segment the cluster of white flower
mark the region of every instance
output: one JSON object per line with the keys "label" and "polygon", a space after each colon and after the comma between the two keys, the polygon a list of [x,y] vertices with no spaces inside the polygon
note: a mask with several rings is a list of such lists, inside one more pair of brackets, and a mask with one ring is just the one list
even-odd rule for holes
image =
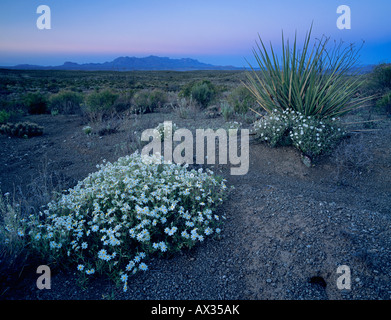
{"label": "cluster of white flower", "polygon": [[279,113],[275,109],[274,113],[264,117],[254,122],[253,126],[254,130],[257,135],[258,139],[259,139],[268,143],[272,146],[275,146],[280,143],[282,138],[290,127],[290,118],[291,112],[286,111]]}
{"label": "cluster of white flower", "polygon": [[[139,270],[145,271],[149,267],[140,260],[156,252],[176,251],[185,246],[191,247],[205,237],[220,232],[219,225],[223,217],[212,211],[222,202],[227,190],[225,180],[213,174],[211,170],[189,170],[187,166],[164,162],[163,158],[150,157],[146,159],[136,152],[113,163],[108,162],[98,166],[98,171],[91,174],[56,200],[49,203],[41,214],[45,220],[33,219],[29,222],[29,234],[36,249],[49,246],[50,252],[62,254],[78,266],[78,271],[86,270],[86,274],[102,273],[119,267],[121,278],[127,280],[127,272],[135,273]],[[123,281],[125,291],[128,281]]]}
{"label": "cluster of white flower", "polygon": [[92,130],[91,126],[87,126],[83,127],[82,131],[83,129],[83,131],[86,135],[90,135],[92,132]]}
{"label": "cluster of white flower", "polygon": [[313,116],[306,116],[293,110],[284,110],[282,113],[275,110],[274,113],[264,117],[253,124],[257,136],[261,141],[265,141],[274,146],[279,144],[292,145],[296,147],[306,155],[315,156],[328,151],[334,146],[334,144],[346,134],[337,124],[338,119],[334,118],[321,120]]}

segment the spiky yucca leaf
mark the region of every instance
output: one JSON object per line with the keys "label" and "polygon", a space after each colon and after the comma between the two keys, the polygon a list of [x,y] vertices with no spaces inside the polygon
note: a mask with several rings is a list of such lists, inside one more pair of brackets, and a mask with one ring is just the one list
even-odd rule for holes
{"label": "spiky yucca leaf", "polygon": [[293,48],[290,47],[289,42],[284,40],[284,36],[282,33],[282,57],[281,62],[270,43],[270,54],[260,36],[253,53],[260,71],[254,69],[249,63],[251,71],[247,72],[247,80],[246,86],[256,99],[260,107],[271,113],[275,110],[281,111],[288,110],[295,110],[307,116],[315,116],[320,118],[341,116],[353,109],[358,108],[371,97],[355,97],[364,79],[356,72],[352,68],[358,58],[358,50],[352,45],[344,47],[343,43],[335,44],[331,50],[326,49],[330,38],[323,37],[315,42],[311,49],[310,43],[312,26],[306,35],[301,51],[297,46],[297,37],[295,33]]}

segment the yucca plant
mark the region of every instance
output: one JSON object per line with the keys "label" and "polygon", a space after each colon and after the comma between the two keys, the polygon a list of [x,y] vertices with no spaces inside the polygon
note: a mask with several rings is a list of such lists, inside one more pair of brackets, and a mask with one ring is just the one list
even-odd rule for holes
{"label": "yucca plant", "polygon": [[253,51],[259,70],[254,69],[250,63],[251,71],[247,72],[247,80],[246,86],[254,96],[259,106],[269,113],[291,110],[297,111],[306,116],[314,116],[318,118],[338,117],[362,105],[370,97],[360,97],[357,93],[362,83],[363,79],[353,67],[357,60],[359,50],[352,45],[347,46],[335,43],[333,48],[328,50],[329,38],[323,37],[315,42],[311,50],[311,38],[312,24],[309,32],[307,32],[302,49],[298,50],[296,33],[292,48],[289,44],[289,40],[285,42],[282,33],[282,60],[278,58],[271,44],[269,53],[260,36]]}

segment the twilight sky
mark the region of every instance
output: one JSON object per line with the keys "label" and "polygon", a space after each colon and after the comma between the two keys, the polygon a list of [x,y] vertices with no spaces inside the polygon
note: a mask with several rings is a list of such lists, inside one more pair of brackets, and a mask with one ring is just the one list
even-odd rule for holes
{"label": "twilight sky", "polygon": [[[271,41],[276,48],[280,46],[282,29],[286,38],[292,39],[296,29],[300,42],[313,21],[313,39],[324,34],[332,39],[360,44],[365,41],[361,54],[360,63],[365,64],[391,62],[391,0],[206,0],[112,0],[108,1],[86,0],[0,0],[0,66],[7,66],[25,63],[45,65],[59,65],[67,61],[82,63],[110,61],[119,56],[133,56],[140,57],[155,55],[176,58],[194,58],[206,63],[221,65],[247,66],[245,58],[252,61],[252,49],[259,34],[265,42]],[[39,16],[36,12],[39,5],[48,5],[51,10],[51,30],[39,30],[35,24]],[[338,30],[336,23],[339,15],[336,10],[339,5],[348,5],[351,10],[351,29]]]}

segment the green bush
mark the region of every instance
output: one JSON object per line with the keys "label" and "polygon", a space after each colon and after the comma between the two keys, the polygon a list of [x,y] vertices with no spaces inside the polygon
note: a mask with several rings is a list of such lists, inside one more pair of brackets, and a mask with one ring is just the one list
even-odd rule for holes
{"label": "green bush", "polygon": [[43,134],[43,127],[38,125],[39,124],[28,122],[21,122],[14,124],[10,123],[4,124],[0,127],[0,134],[2,134],[23,138],[27,138],[35,136],[38,136]]}
{"label": "green bush", "polygon": [[179,94],[180,97],[192,98],[199,103],[202,108],[206,108],[213,100],[217,94],[217,89],[215,85],[211,81],[207,80],[203,80],[193,82],[195,81],[189,83],[183,87]]}
{"label": "green bush", "polygon": [[257,43],[257,50],[253,50],[260,71],[253,69],[247,73],[248,81],[246,85],[255,98],[258,104],[270,114],[276,109],[280,112],[294,110],[306,116],[315,116],[319,118],[323,118],[340,116],[360,106],[371,97],[361,97],[357,94],[363,82],[363,76],[353,71],[353,67],[358,57],[358,50],[352,45],[345,47],[336,44],[333,48],[327,48],[329,38],[323,37],[313,45],[310,44],[312,26],[304,41],[303,49],[298,48],[296,35],[291,48],[288,40],[285,44],[282,35],[282,59],[277,56],[271,44],[269,53],[260,37],[260,44]]}
{"label": "green bush", "polygon": [[126,111],[131,108],[131,102],[133,97],[135,93],[135,90],[131,89],[124,92],[120,93],[118,98],[115,103],[114,106],[115,111],[119,113]]}
{"label": "green bush", "polygon": [[206,108],[212,100],[214,97],[216,93],[214,89],[209,85],[206,83],[202,83],[194,86],[193,87],[191,91],[191,95],[195,101],[196,101],[200,104],[202,108]]}
{"label": "green bush", "polygon": [[151,105],[153,109],[158,107],[162,107],[166,102],[167,104],[167,94],[163,91],[158,89],[154,89],[150,94],[150,105]]}
{"label": "green bush", "polygon": [[221,114],[222,114],[225,121],[227,121],[231,119],[234,115],[234,110],[231,106],[227,101],[222,101],[220,104],[220,108]]}
{"label": "green bush", "polygon": [[48,113],[47,104],[47,100],[45,96],[43,94],[39,93],[29,93],[24,96],[22,100],[24,105],[26,108],[28,113],[31,114],[43,114]]}
{"label": "green bush", "polygon": [[11,116],[10,112],[9,112],[5,110],[0,110],[0,124],[4,124],[8,122]]}
{"label": "green bush", "polygon": [[93,92],[89,94],[86,98],[85,111],[92,121],[102,121],[103,117],[111,113],[115,112],[114,106],[117,99],[118,95],[114,93],[110,90],[107,89],[99,92]]}
{"label": "green bush", "polygon": [[56,111],[61,114],[79,114],[81,111],[81,105],[83,101],[83,96],[79,93],[74,92],[70,91],[60,91],[60,92],[51,96],[49,100],[49,107],[52,112]]}
{"label": "green bush", "polygon": [[290,145],[294,146],[304,154],[310,158],[315,158],[321,155],[328,155],[347,133],[337,124],[337,119],[333,118],[328,120],[318,118],[310,116],[306,116],[294,111],[287,111],[279,112],[275,109],[274,113],[267,115],[254,123],[254,128],[258,139],[267,143],[273,147],[284,145]]}
{"label": "green bush", "polygon": [[256,101],[253,94],[244,86],[240,86],[236,88],[229,94],[228,98],[228,102],[233,106],[235,112],[239,114],[246,114],[249,110],[249,108],[254,108],[256,104]]}
{"label": "green bush", "polygon": [[155,90],[142,90],[136,93],[135,94],[133,98],[133,102],[137,111],[141,113],[149,113],[153,112],[156,108],[163,106],[167,101],[167,97],[166,93],[158,89],[153,89]]}
{"label": "green bush", "polygon": [[17,272],[21,272],[29,257],[29,252],[25,249],[26,245],[24,238],[25,231],[26,226],[23,219],[23,215],[21,211],[21,206],[13,201],[9,193],[3,195],[0,189],[0,289],[3,294],[9,284],[8,278]]}
{"label": "green bush", "polygon": [[47,259],[51,258],[59,264],[77,269],[83,277],[97,273],[109,275],[119,282],[123,281],[123,290],[127,291],[127,280],[129,275],[148,270],[147,259],[153,255],[167,255],[193,246],[201,242],[207,237],[220,233],[219,227],[224,217],[214,212],[217,206],[222,203],[227,191],[225,181],[208,170],[188,170],[186,166],[164,163],[161,158],[147,157],[134,153],[115,162],[99,165],[99,171],[93,173],[57,199],[49,203],[41,218],[33,217],[25,222],[27,232],[24,236],[33,250],[41,254]]}
{"label": "green bush", "polygon": [[388,90],[391,90],[391,64],[381,64],[376,66],[370,75],[370,87],[377,91],[384,92]]}
{"label": "green bush", "polygon": [[376,104],[377,107],[384,110],[386,113],[391,114],[391,91],[390,91],[386,93],[382,96],[382,98],[377,101]]}

